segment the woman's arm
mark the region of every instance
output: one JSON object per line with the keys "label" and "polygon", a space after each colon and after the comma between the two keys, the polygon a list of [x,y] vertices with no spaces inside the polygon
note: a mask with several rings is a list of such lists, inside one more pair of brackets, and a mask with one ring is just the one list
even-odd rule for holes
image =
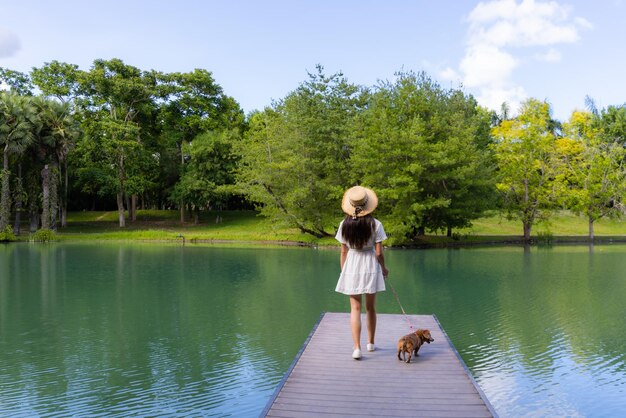
{"label": "woman's arm", "polygon": [[348,253],[348,249],[347,245],[343,244],[342,243],[340,254],[340,264],[342,271]]}
{"label": "woman's arm", "polygon": [[385,266],[382,243],[378,242],[377,242],[375,246],[376,257],[382,269],[383,275],[386,278],[388,275],[388,271],[386,267]]}

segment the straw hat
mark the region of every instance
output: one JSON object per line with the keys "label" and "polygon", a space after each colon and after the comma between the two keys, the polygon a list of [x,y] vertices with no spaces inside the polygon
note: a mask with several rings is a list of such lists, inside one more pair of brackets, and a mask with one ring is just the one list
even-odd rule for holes
{"label": "straw hat", "polygon": [[377,206],[378,202],[378,198],[373,190],[360,186],[355,186],[345,191],[342,201],[342,210],[347,214],[353,217],[353,218],[360,217],[370,214]]}

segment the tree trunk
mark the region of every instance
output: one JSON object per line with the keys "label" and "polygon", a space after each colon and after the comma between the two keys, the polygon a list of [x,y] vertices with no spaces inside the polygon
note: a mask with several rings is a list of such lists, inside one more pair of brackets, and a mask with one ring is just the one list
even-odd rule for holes
{"label": "tree trunk", "polygon": [[50,229],[50,170],[48,165],[46,164],[41,172],[42,180],[42,204],[41,227],[43,229]]}
{"label": "tree trunk", "polygon": [[50,210],[49,208],[50,220],[50,229],[55,230],[57,229],[58,210],[59,206],[58,201],[59,194],[58,193],[59,174],[58,170],[58,166],[56,162],[52,162],[51,171],[49,174],[49,179],[50,183],[49,190]]}
{"label": "tree trunk", "polygon": [[124,202],[125,198],[125,179],[124,156],[120,154],[119,161],[118,176],[119,184],[119,188],[117,194],[117,203],[118,213],[119,227],[123,229],[126,225],[125,212]]}
{"label": "tree trunk", "polygon": [[447,237],[450,238],[452,237],[452,229],[449,225],[447,228]]}
{"label": "tree trunk", "polygon": [[523,225],[524,240],[525,242],[529,242],[531,237],[531,232],[532,224],[528,222],[524,222]]}
{"label": "tree trunk", "polygon": [[194,220],[194,224],[197,225],[199,224],[199,208],[197,207],[195,207],[193,212]]}
{"label": "tree trunk", "polygon": [[15,202],[15,221],[13,231],[16,236],[20,234],[20,230],[22,207],[22,199],[23,193],[22,178],[22,174],[21,176],[22,170],[21,163],[18,163],[18,173],[16,185]]}
{"label": "tree trunk", "polygon": [[[180,168],[180,172],[179,174],[180,176],[179,180],[182,179],[184,164],[183,142],[184,141],[181,141],[180,148],[181,164]],[[184,201],[181,197],[180,206],[180,221],[181,225],[183,225],[185,220],[185,212]]]}
{"label": "tree trunk", "polygon": [[590,215],[588,219],[589,221],[589,225],[588,223],[589,229],[589,239],[590,241],[594,241],[595,236],[594,233],[594,220]]}
{"label": "tree trunk", "polygon": [[300,222],[296,216],[288,212],[288,211],[282,203],[282,202],[278,197],[273,191],[271,187],[263,183],[257,183],[265,188],[265,189],[272,197],[275,200],[276,204],[281,211],[290,217],[301,232],[310,234],[318,238],[332,235],[322,230],[320,231],[315,231],[308,228],[301,222]]}
{"label": "tree trunk", "polygon": [[129,198],[131,197],[126,194],[124,196],[125,206],[128,211],[129,219],[132,223],[132,209],[130,200],[132,200]]}
{"label": "tree trunk", "polygon": [[64,160],[64,176],[63,193],[61,209],[61,227],[66,229],[67,225],[67,217],[68,195],[68,190],[69,186],[68,181],[68,168],[67,157]]}
{"label": "tree trunk", "polygon": [[131,197],[131,221],[134,222],[136,221],[137,217],[137,195],[133,194]]}
{"label": "tree trunk", "polygon": [[38,199],[33,197],[29,198],[29,230],[31,233],[35,232],[39,229],[40,219],[39,209],[37,205]]}
{"label": "tree trunk", "polygon": [[532,223],[529,219],[535,219],[535,215],[533,211],[532,216],[528,213],[532,210],[529,206],[529,199],[530,201],[529,192],[529,183],[528,179],[524,179],[523,183],[524,185],[524,197],[523,204],[524,202],[523,215],[523,228],[524,240],[526,243],[530,243]]}
{"label": "tree trunk", "polygon": [[35,211],[30,213],[29,220],[29,230],[31,233],[37,231],[39,227],[40,222],[40,218],[39,213],[37,209],[35,209]]}
{"label": "tree trunk", "polygon": [[119,226],[120,228],[124,228],[126,226],[125,221],[125,213],[124,202],[123,193],[118,191],[117,196],[118,218],[119,222]]}
{"label": "tree trunk", "polygon": [[10,211],[10,185],[9,180],[10,174],[9,169],[9,165],[8,144],[4,149],[3,155],[4,157],[3,161],[2,182],[2,186],[0,202],[0,230],[4,231],[9,223]]}
{"label": "tree trunk", "polygon": [[67,207],[65,203],[61,208],[60,219],[61,217],[61,226],[62,228],[66,228],[67,226]]}

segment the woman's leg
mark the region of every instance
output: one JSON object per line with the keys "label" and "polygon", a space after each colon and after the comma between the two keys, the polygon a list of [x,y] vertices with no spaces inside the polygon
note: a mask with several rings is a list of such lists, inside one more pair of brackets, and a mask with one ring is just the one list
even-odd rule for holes
{"label": "woman's leg", "polygon": [[351,325],[352,335],[354,343],[354,349],[360,349],[361,319],[361,309],[362,299],[361,295],[350,295],[351,314],[350,319]]}
{"label": "woman's leg", "polygon": [[374,344],[375,335],[376,329],[376,320],[377,320],[376,316],[375,305],[376,294],[375,293],[371,294],[366,294],[365,302],[366,306],[367,321],[368,331],[368,344]]}

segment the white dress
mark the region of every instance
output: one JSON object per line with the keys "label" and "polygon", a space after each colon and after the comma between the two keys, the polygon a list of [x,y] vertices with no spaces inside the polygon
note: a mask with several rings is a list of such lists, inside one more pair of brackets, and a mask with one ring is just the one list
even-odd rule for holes
{"label": "white dress", "polygon": [[354,249],[343,239],[342,230],[343,221],[340,223],[338,231],[335,237],[339,242],[348,246],[349,250],[335,290],[346,295],[370,294],[385,290],[385,284],[382,269],[376,257],[375,248],[375,244],[384,241],[387,237],[381,222],[374,218],[375,226],[375,231],[367,244],[361,249]]}

